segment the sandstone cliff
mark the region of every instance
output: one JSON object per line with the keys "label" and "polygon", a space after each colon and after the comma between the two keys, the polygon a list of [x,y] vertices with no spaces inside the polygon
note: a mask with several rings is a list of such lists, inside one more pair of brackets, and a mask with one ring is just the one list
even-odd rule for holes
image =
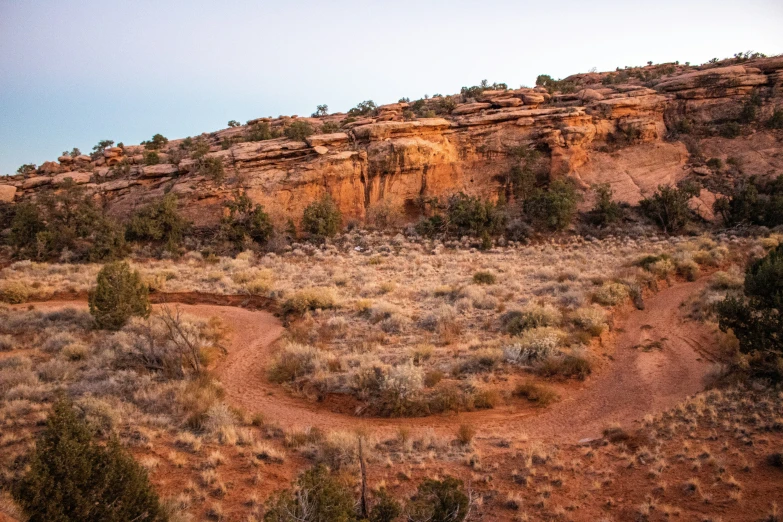
{"label": "sandstone cliff", "polygon": [[[210,148],[205,157],[222,162],[226,177],[218,181],[203,175],[185,147],[190,141],[170,140],[159,153],[161,163],[147,166],[142,145],[107,148],[99,158],[64,156],[44,164],[35,171],[10,177],[0,183],[0,201],[18,201],[70,179],[104,198],[110,213],[121,216],[140,204],[170,192],[177,193],[184,213],[198,225],[214,225],[222,214],[223,202],[239,189],[244,190],[279,222],[300,217],[305,206],[327,192],[335,199],[346,217],[362,220],[373,206],[380,204],[402,209],[411,219],[418,212],[420,197],[438,197],[458,191],[494,198],[503,193],[510,168],[520,161],[518,150],[542,150],[550,176],[571,176],[585,188],[598,181],[612,184],[617,198],[634,204],[661,184],[675,182],[692,175],[701,178],[709,188],[727,174],[703,165],[711,156],[741,164],[743,174],[769,175],[783,172],[782,132],[762,125],[783,107],[783,57],[742,60],[731,60],[699,67],[664,64],[606,73],[578,74],[545,87],[489,90],[475,89],[459,95],[386,105],[359,117],[340,114],[307,118],[290,117],[254,119],[247,123],[201,136]],[[298,120],[306,121],[317,131],[326,125],[330,132],[311,135],[304,141],[281,138],[247,142],[248,133],[260,124],[277,131]],[[705,190],[702,201],[706,210],[712,194]]]}

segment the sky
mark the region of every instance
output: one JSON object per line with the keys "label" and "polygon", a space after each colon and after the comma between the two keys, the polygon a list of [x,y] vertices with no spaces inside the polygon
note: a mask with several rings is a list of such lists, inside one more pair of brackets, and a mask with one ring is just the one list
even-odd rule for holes
{"label": "sky", "polygon": [[86,153],[102,138],[134,145],[158,132],[172,139],[222,129],[231,118],[242,122],[262,116],[310,115],[318,104],[327,104],[331,112],[344,111],[370,98],[379,104],[396,102],[399,98],[452,93],[486,79],[514,87],[534,85],[538,73],[560,78],[574,73],[677,60],[696,64],[750,50],[773,54],[783,53],[783,0],[636,0],[482,1],[387,0],[167,1],[0,0],[0,174],[12,174],[22,163],[42,164],[77,146]]}

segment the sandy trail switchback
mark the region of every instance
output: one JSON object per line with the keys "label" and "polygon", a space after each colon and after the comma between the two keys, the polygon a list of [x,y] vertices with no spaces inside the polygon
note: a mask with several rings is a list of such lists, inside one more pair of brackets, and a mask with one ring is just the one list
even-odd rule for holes
{"label": "sandy trail switchback", "polygon": [[[615,422],[627,427],[649,414],[654,414],[674,406],[684,398],[701,390],[709,362],[708,349],[713,340],[706,325],[685,320],[682,302],[706,285],[706,277],[696,282],[676,284],[647,299],[645,310],[628,312],[618,330],[611,361],[577,388],[570,390],[561,401],[541,411],[513,405],[456,415],[439,415],[420,418],[390,419],[364,418],[328,411],[323,405],[290,395],[283,387],[266,380],[266,369],[273,356],[273,345],[284,330],[279,320],[268,312],[211,304],[177,304],[184,312],[205,318],[218,316],[230,330],[227,355],[218,365],[215,373],[225,388],[228,403],[254,413],[262,413],[267,421],[285,428],[316,426],[323,429],[364,429],[379,435],[390,434],[403,424],[415,431],[425,429],[452,436],[459,424],[466,422],[474,424],[485,437],[514,438],[521,434],[552,441],[575,442],[581,438],[599,436],[602,429]],[[83,301],[48,301],[34,304],[39,308],[51,309],[66,306],[87,306]]]}

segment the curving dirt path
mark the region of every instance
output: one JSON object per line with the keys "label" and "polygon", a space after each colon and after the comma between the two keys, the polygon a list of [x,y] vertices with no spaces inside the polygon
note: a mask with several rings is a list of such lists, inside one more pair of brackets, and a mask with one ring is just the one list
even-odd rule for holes
{"label": "curving dirt path", "polygon": [[[262,413],[266,420],[287,428],[312,426],[327,429],[363,429],[378,434],[391,433],[403,425],[416,431],[424,429],[451,436],[461,422],[473,423],[483,435],[500,438],[515,438],[522,435],[554,441],[575,442],[582,438],[598,436],[603,429],[613,422],[628,427],[645,416],[673,407],[684,398],[701,390],[704,376],[709,366],[709,346],[713,338],[705,325],[685,320],[682,304],[688,297],[702,289],[708,280],[703,278],[696,282],[676,284],[647,299],[645,311],[632,310],[624,317],[610,354],[611,360],[595,375],[576,387],[569,388],[561,401],[544,410],[534,410],[519,403],[490,410],[450,415],[400,419],[361,418],[329,411],[321,405],[291,396],[282,388],[266,381],[266,366],[273,354],[272,344],[284,332],[280,321],[268,312],[211,304],[178,304],[185,312],[206,318],[219,316],[232,332],[227,354],[215,370],[225,388],[228,401],[250,412]],[[52,301],[35,304],[39,307],[85,306],[84,301]]]}

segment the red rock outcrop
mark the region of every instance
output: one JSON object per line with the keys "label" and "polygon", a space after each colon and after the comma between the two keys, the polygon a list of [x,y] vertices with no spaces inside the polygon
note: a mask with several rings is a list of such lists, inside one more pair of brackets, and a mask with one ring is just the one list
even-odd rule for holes
{"label": "red rock outcrop", "polygon": [[[612,73],[588,73],[567,78],[550,89],[484,90],[470,96],[466,94],[384,105],[362,116],[337,114],[316,118],[283,117],[254,119],[245,124],[201,136],[210,148],[205,157],[221,161],[227,174],[218,182],[203,175],[199,167],[204,162],[187,156],[184,140],[171,140],[159,154],[160,164],[146,165],[143,146],[112,147],[96,158],[65,156],[42,165],[34,175],[10,177],[0,184],[0,201],[27,199],[48,186],[59,186],[69,179],[103,196],[112,212],[121,216],[139,204],[172,192],[178,195],[184,212],[199,225],[213,225],[220,218],[224,201],[236,190],[244,190],[255,201],[262,204],[277,222],[299,217],[306,205],[325,194],[331,194],[347,218],[363,219],[372,206],[382,203],[402,208],[413,217],[421,197],[438,197],[461,191],[494,199],[503,193],[508,173],[520,157],[515,151],[534,148],[545,153],[551,176],[571,176],[584,188],[594,183],[611,183],[617,198],[635,204],[661,184],[673,184],[687,175],[710,176],[712,171],[699,168],[699,157],[740,158],[747,173],[765,175],[781,172],[781,132],[751,125],[742,136],[731,139],[717,137],[713,127],[739,119],[752,97],[756,97],[757,121],[764,121],[783,106],[783,58],[777,57],[693,67],[668,64]],[[254,125],[265,125],[276,134],[299,119],[318,129],[327,124],[329,130],[299,141],[281,137],[259,141],[243,141]],[[675,136],[684,121],[706,131],[689,137],[689,148]],[[711,194],[703,193],[696,205],[706,217]],[[694,142],[701,154],[693,154]]]}

